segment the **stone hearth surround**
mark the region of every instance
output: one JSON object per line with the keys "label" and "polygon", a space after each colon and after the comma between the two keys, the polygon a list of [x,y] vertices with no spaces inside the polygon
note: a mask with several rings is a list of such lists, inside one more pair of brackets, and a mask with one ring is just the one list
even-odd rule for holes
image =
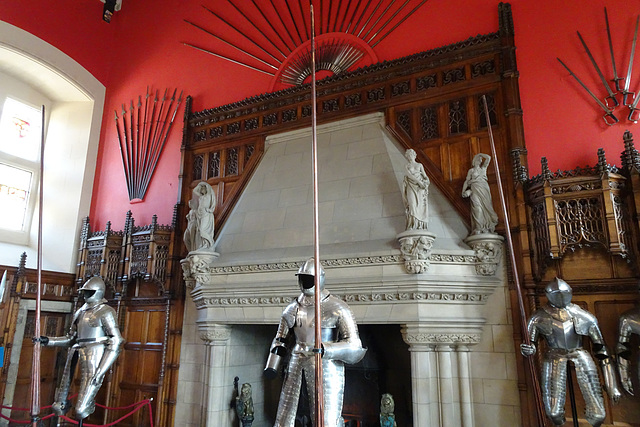
{"label": "stone hearth surround", "polygon": [[[418,274],[407,273],[395,237],[404,230],[404,209],[400,193],[404,163],[403,149],[386,134],[380,113],[319,127],[320,256],[327,273],[327,289],[349,303],[359,324],[398,324],[411,353],[413,426],[514,426],[520,424],[518,395],[508,296],[502,263],[493,276],[487,274],[475,252],[462,242],[469,232],[466,226],[434,186],[430,186],[431,230],[436,235],[428,271]],[[176,426],[232,426],[235,422],[230,403],[233,392],[233,377],[241,373],[240,382],[252,382],[257,426],[270,425],[262,411],[266,386],[261,375],[271,338],[284,307],[298,294],[294,275],[299,265],[312,254],[311,219],[310,131],[306,129],[268,138],[265,155],[218,239],[216,249],[220,257],[198,268],[191,258],[184,261],[185,279],[194,303],[186,306],[176,418]]]}

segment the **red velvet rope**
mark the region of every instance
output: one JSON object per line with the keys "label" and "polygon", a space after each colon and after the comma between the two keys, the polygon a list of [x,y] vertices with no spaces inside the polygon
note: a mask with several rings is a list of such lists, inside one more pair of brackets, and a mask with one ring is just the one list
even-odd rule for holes
{"label": "red velvet rope", "polygon": [[[131,416],[143,407],[147,406],[149,410],[149,414],[150,426],[153,427],[153,419],[151,403],[151,399],[145,399],[130,405],[121,407],[108,407],[97,403],[95,404],[101,408],[111,410],[120,410],[135,407],[133,410],[111,423],[102,425],[90,424],[83,424],[84,426],[91,427],[107,427],[112,426],[125,419]],[[29,424],[33,422],[30,420],[15,420],[0,413],[0,418],[3,418],[15,423],[22,424]],[[23,408],[16,408],[2,405],[2,409],[9,409],[21,411],[29,411],[29,409]],[[74,424],[79,424],[79,422],[63,415],[58,417]],[[43,420],[53,417],[55,414],[52,413],[40,419]],[[50,405],[43,408],[49,408],[52,406]],[[76,396],[75,394],[72,398]]]}
{"label": "red velvet rope", "polygon": [[[141,401],[139,406],[138,406],[133,410],[116,420],[111,423],[100,425],[93,424],[83,423],[83,426],[92,427],[107,427],[115,425],[125,419],[137,412],[141,408],[146,405],[148,405],[151,412],[150,400],[146,399]],[[58,417],[74,424],[79,424],[79,422],[63,415]],[[151,416],[150,419],[151,427],[153,427],[153,422]]]}
{"label": "red velvet rope", "polygon": [[[10,406],[0,405],[0,409],[7,409],[21,411],[30,411],[30,409],[26,408],[14,407]],[[40,408],[41,412],[44,409],[48,409],[52,407],[52,405],[48,405]],[[78,395],[77,393],[69,397],[69,399],[74,399]]]}

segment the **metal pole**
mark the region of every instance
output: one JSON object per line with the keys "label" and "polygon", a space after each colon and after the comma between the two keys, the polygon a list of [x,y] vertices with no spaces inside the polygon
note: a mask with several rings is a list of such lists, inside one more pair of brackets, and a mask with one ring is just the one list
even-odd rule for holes
{"label": "metal pole", "polygon": [[316,351],[315,356],[315,401],[316,414],[315,426],[322,426],[324,417],[322,359],[321,348],[322,348],[321,325],[321,299],[320,280],[319,235],[318,204],[318,184],[317,179],[318,175],[317,146],[317,134],[316,87],[315,46],[315,34],[314,13],[313,4],[310,5],[311,25],[311,61],[312,59],[311,86],[312,118],[312,150],[313,176],[314,240],[314,269],[315,273],[314,278],[315,290],[314,294],[315,298],[315,347]]}
{"label": "metal pole", "polygon": [[43,104],[41,111],[42,125],[41,134],[40,161],[39,192],[38,227],[37,260],[37,282],[36,297],[35,316],[34,335],[39,339],[34,341],[32,361],[31,392],[31,421],[33,427],[37,427],[39,423],[40,419],[40,366],[41,344],[39,340],[41,333],[40,327],[41,309],[42,267],[42,248],[43,194],[44,158],[45,108]]}
{"label": "metal pole", "polygon": [[574,427],[579,427],[579,423],[578,419],[576,402],[573,382],[572,367],[568,362],[567,364],[567,381],[569,392],[569,396],[570,404],[572,415],[573,422],[572,423]]}
{"label": "metal pole", "polygon": [[[518,301],[523,339],[524,343],[531,344],[526,323],[526,317],[521,287],[511,232],[505,198],[502,186],[502,182],[498,165],[498,160],[492,130],[490,117],[486,98],[483,94],[482,98],[487,124],[494,167],[505,227],[505,234],[507,239],[516,293]],[[532,380],[536,405],[536,409],[537,419],[540,426],[545,426],[545,417],[538,378],[536,372],[533,358],[525,358],[527,362]]]}

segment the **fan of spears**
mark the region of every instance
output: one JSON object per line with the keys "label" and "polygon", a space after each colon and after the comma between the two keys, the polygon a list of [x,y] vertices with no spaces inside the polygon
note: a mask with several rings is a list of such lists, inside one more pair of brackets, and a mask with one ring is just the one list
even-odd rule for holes
{"label": "fan of spears", "polygon": [[160,98],[158,89],[154,93],[147,88],[146,96],[143,103],[142,96],[138,97],[137,107],[131,100],[129,111],[127,113],[125,104],[122,105],[121,118],[115,110],[115,120],[119,145],[128,192],[129,200],[134,201],[143,200],[165,145],[179,106],[182,100],[182,90],[176,101],[176,88],[169,99],[169,89],[165,89],[164,95]]}
{"label": "fan of spears", "polygon": [[[618,107],[628,107],[628,112],[623,110],[623,114],[627,114],[627,120],[637,123],[640,118],[640,111],[638,111],[638,104],[640,100],[640,95],[630,91],[631,79],[638,32],[638,28],[640,21],[640,15],[636,20],[635,29],[630,53],[626,77],[620,77],[617,70],[608,16],[606,7],[604,10],[610,55],[614,78],[610,80],[607,80],[594,58],[594,57],[579,31],[577,34],[594,68],[606,90],[608,95],[603,99],[598,98],[574,72],[559,58],[557,58],[562,65],[570,74],[586,91],[590,97],[594,99],[597,104],[604,112],[603,118],[605,123],[611,126],[621,121],[614,113]],[[614,83],[615,91],[611,88],[609,83],[610,81]]]}

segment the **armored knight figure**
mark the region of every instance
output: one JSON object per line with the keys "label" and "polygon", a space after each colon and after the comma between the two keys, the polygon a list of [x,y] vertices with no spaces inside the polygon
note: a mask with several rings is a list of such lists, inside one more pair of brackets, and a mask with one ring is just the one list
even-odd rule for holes
{"label": "armored knight figure", "polygon": [[[634,395],[631,377],[629,372],[631,355],[632,355],[630,344],[632,334],[640,335],[640,308],[635,308],[622,314],[619,320],[618,337],[618,342],[616,347],[616,351],[618,358],[618,370],[623,388],[630,394]],[[640,369],[637,374],[640,381]],[[638,358],[640,362],[640,352]]]}
{"label": "armored knight figure", "polygon": [[[299,297],[286,307],[282,315],[276,336],[273,341],[265,370],[265,375],[272,378],[276,376],[282,360],[288,353],[286,338],[292,330],[295,337],[295,345],[292,351],[282,389],[275,423],[275,427],[294,427],[303,375],[305,379],[309,396],[315,396],[315,337],[314,280],[315,272],[314,259],[310,258],[299,270],[297,274],[299,286],[302,292]],[[334,427],[343,426],[344,422],[341,416],[345,382],[344,363],[354,364],[362,359],[366,351],[362,346],[354,316],[347,304],[324,289],[324,270],[320,267],[318,282],[321,294],[321,322],[322,348],[318,350],[322,355],[323,394],[324,400],[324,418],[323,427]],[[311,414],[315,424],[315,399],[310,399]]]}
{"label": "armored knight figure", "polygon": [[117,325],[115,310],[106,304],[105,293],[105,282],[99,277],[92,277],[86,281],[79,291],[80,298],[84,300],[84,304],[75,313],[68,333],[61,337],[48,337],[44,336],[40,338],[41,343],[46,346],[69,347],[66,363],[53,407],[56,414],[63,415],[70,409],[70,403],[68,399],[69,389],[73,377],[74,355],[80,363],[81,380],[76,409],[76,418],[81,420],[93,413],[95,406],[94,399],[100,388],[104,377],[116,359],[124,342]]}
{"label": "armored knight figure", "polygon": [[565,421],[565,410],[566,388],[568,361],[574,362],[577,380],[585,402],[585,417],[592,426],[600,426],[605,418],[605,409],[600,382],[596,366],[591,356],[582,346],[582,337],[587,336],[592,340],[594,354],[599,361],[604,377],[606,390],[610,398],[617,403],[621,395],[619,391],[612,359],[604,341],[596,319],[592,314],[571,303],[572,289],[563,279],[555,278],[545,288],[548,303],[534,313],[528,323],[528,332],[531,344],[521,344],[521,353],[525,356],[532,356],[536,351],[535,343],[542,334],[548,346],[543,356],[541,382],[542,396],[546,413],[555,425],[563,425]]}

